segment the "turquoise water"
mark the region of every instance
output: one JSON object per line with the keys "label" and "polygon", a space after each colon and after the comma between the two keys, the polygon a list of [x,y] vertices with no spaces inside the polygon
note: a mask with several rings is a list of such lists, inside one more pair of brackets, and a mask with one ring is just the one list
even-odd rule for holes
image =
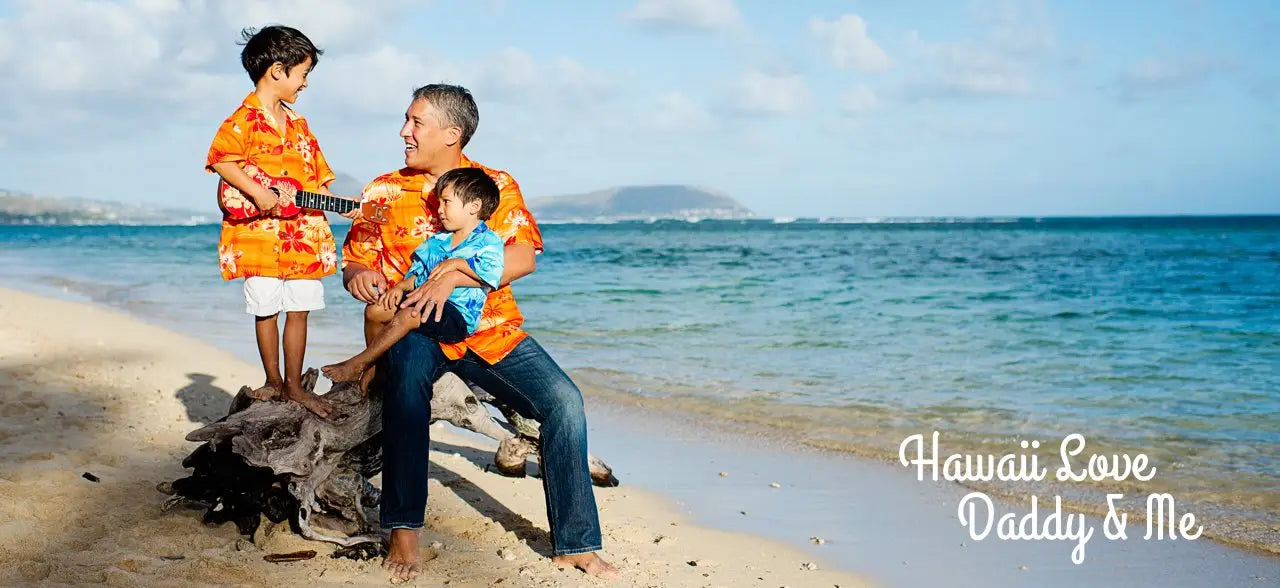
{"label": "turquoise water", "polygon": [[[906,434],[940,430],[948,452],[985,448],[998,453],[1017,451],[1011,440],[1029,438],[1053,442],[1075,431],[1104,447],[1147,452],[1164,471],[1159,479],[1190,498],[1256,522],[1274,524],[1280,509],[1280,216],[1148,219],[1027,219],[1008,222],[880,223],[875,224],[727,222],[544,226],[547,252],[539,258],[538,272],[515,285],[528,328],[587,389],[600,397],[659,399],[662,406],[767,426],[782,435],[822,447],[888,456]],[[215,262],[217,226],[188,227],[0,227],[0,284],[102,302],[220,344],[251,360],[256,357],[238,283],[222,283]],[[312,315],[308,363],[313,365],[357,351],[360,309],[333,277],[326,280],[329,308]]]}

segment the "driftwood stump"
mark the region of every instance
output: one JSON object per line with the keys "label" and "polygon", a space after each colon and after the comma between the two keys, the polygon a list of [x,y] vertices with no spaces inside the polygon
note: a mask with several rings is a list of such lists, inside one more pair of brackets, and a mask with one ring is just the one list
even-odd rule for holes
{"label": "driftwood stump", "polygon": [[[184,502],[205,508],[204,522],[212,524],[234,522],[240,532],[252,539],[264,516],[275,523],[289,521],[297,533],[309,539],[327,541],[352,548],[367,558],[375,552],[362,544],[379,541],[375,526],[370,524],[364,509],[378,506],[381,492],[368,481],[381,471],[381,396],[374,391],[365,399],[353,383],[338,383],[325,396],[334,408],[328,420],[319,418],[294,402],[252,400],[249,386],[242,387],[233,400],[227,417],[190,433],[186,439],[203,443],[182,462],[184,467],[193,469],[191,476],[160,485],[160,491],[173,495],[165,507]],[[538,423],[520,416],[481,389],[470,387],[455,375],[448,372],[433,384],[432,421],[443,420],[501,442],[494,459],[498,474],[524,477],[526,457],[537,450]],[[607,464],[592,455],[589,468],[595,486],[619,485]],[[312,392],[319,374],[310,368],[303,377],[303,389]],[[496,407],[509,422],[493,419],[485,404]]]}

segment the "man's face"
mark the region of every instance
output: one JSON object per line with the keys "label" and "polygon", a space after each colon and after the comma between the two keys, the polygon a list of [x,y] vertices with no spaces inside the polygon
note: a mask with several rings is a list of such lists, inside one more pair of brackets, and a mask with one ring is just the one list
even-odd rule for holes
{"label": "man's face", "polygon": [[400,134],[405,143],[405,165],[410,168],[425,170],[435,157],[455,141],[451,136],[457,133],[449,133],[450,129],[442,129],[439,118],[434,107],[424,100],[414,100],[406,111],[405,118]]}

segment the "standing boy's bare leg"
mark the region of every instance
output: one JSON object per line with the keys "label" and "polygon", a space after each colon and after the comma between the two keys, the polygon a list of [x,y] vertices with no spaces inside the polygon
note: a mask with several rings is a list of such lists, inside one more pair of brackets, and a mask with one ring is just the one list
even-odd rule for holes
{"label": "standing boy's bare leg", "polygon": [[284,382],[281,375],[280,362],[280,343],[277,319],[278,313],[263,317],[255,317],[255,334],[259,352],[265,374],[265,382],[263,386],[251,392],[250,397],[259,400],[272,400],[281,394],[284,388]]}
{"label": "standing boy's bare leg", "polygon": [[305,351],[308,311],[292,311],[286,313],[284,332],[285,378],[284,387],[284,397],[298,403],[319,416],[328,417],[332,410],[329,402],[321,397],[301,390],[301,375]]}
{"label": "standing boy's bare leg", "polygon": [[[412,314],[414,309],[408,308],[395,313],[391,320],[373,336],[366,349],[355,356],[343,362],[322,367],[322,374],[336,382],[359,380],[379,357],[407,334],[421,324],[421,320]],[[367,319],[373,318],[366,313]]]}

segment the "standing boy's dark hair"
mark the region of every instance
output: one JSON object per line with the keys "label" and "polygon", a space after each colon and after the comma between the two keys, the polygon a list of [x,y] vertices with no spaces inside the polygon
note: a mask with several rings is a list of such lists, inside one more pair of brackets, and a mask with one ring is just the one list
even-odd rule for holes
{"label": "standing boy's dark hair", "polygon": [[323,51],[315,46],[309,38],[295,28],[279,25],[272,25],[260,29],[248,28],[242,29],[240,44],[244,45],[241,55],[242,66],[255,84],[263,77],[275,62],[279,62],[288,70],[310,59],[313,69]]}
{"label": "standing boy's dark hair", "polygon": [[454,196],[465,204],[478,200],[482,203],[478,216],[481,221],[488,220],[498,206],[500,197],[499,189],[494,181],[481,168],[457,168],[441,174],[436,184],[436,193],[441,196],[447,187],[452,186]]}

